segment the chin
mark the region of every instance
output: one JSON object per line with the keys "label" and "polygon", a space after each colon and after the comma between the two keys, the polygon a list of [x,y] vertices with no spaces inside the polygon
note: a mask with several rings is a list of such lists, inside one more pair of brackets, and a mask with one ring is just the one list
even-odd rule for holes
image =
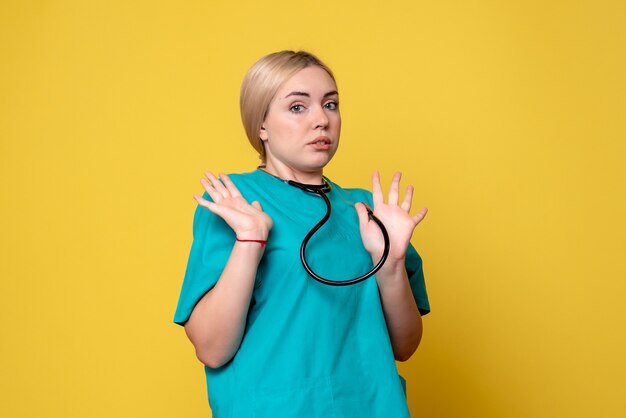
{"label": "chin", "polygon": [[330,163],[335,153],[334,151],[332,154],[327,154],[320,156],[316,163],[312,163],[315,164],[317,164],[321,168],[325,167],[326,165]]}
{"label": "chin", "polygon": [[330,163],[331,159],[329,158],[322,162],[320,162],[316,164],[311,164],[310,166],[313,170],[314,171],[319,171],[323,169]]}

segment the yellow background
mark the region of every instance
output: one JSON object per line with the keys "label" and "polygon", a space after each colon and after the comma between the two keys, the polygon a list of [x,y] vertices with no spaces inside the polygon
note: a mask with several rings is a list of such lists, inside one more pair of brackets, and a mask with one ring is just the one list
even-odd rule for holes
{"label": "yellow background", "polygon": [[625,211],[626,169],[626,9],[623,1],[321,1],[317,2],[119,1],[2,1],[0,8],[0,257],[2,338],[0,344],[0,417],[208,417],[203,371],[181,329],[171,323],[191,240],[192,194],[200,191],[198,180],[205,169],[232,172],[252,170],[258,162],[241,129],[238,111],[238,89],[245,70],[261,55],[281,49],[311,49],[335,70],[340,86],[344,127],[340,151],[325,173],[343,185],[369,187],[370,172],[379,168],[387,182],[397,168],[416,186],[415,205],[430,207],[430,213],[412,240],[424,258],[433,313],[425,318],[424,342],[411,360],[399,367],[407,378],[410,409],[419,417],[626,417],[626,244]]}

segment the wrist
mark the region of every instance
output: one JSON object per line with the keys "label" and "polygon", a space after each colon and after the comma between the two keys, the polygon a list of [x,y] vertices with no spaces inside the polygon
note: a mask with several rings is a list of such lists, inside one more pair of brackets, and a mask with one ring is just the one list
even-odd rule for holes
{"label": "wrist", "polygon": [[261,246],[261,249],[265,247],[267,243],[267,239],[251,239],[241,238],[237,236],[236,238],[236,242],[245,243],[257,244]]}
{"label": "wrist", "polygon": [[[390,256],[385,262],[378,272],[376,273],[377,277],[380,276],[384,277],[391,276],[396,276],[405,272],[405,258],[397,259],[392,259]],[[373,260],[374,264],[380,260],[376,259],[378,260]]]}
{"label": "wrist", "polygon": [[234,240],[232,251],[241,255],[242,256],[257,260],[257,262],[261,260],[265,251],[266,244],[262,244],[258,242],[238,239]]}
{"label": "wrist", "polygon": [[265,229],[256,229],[254,230],[247,230],[239,231],[235,230],[236,240],[250,240],[267,241],[269,233],[269,230]]}

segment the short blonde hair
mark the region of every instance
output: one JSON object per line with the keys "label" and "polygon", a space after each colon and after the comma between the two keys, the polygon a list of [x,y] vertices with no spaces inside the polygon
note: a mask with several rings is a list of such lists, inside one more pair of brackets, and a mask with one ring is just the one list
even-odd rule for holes
{"label": "short blonde hair", "polygon": [[264,164],[266,158],[264,146],[259,134],[272,100],[282,84],[302,69],[312,66],[318,66],[325,70],[335,82],[333,72],[318,58],[309,52],[284,50],[264,56],[255,63],[247,72],[242,83],[240,95],[240,112],[246,134],[251,144],[259,154],[261,160]]}

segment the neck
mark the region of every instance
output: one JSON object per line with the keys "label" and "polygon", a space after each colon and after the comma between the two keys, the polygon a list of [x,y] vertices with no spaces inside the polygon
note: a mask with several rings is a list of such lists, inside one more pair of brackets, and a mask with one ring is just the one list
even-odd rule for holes
{"label": "neck", "polygon": [[323,174],[322,170],[311,172],[302,171],[286,166],[278,166],[273,164],[267,163],[266,166],[261,168],[264,171],[283,180],[292,180],[299,183],[315,185],[319,185],[323,183]]}

